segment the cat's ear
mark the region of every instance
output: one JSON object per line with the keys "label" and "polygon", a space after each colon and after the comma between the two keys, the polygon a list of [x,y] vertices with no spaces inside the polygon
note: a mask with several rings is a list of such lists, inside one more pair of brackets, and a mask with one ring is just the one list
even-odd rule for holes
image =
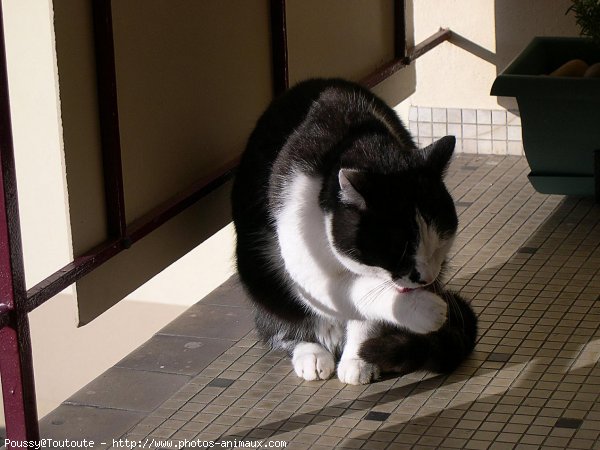
{"label": "cat's ear", "polygon": [[363,196],[359,192],[361,186],[364,182],[365,176],[363,172],[350,169],[339,169],[338,177],[340,188],[340,198],[343,203],[355,206],[356,207],[361,210],[366,209],[366,203]]}
{"label": "cat's ear", "polygon": [[455,148],[456,138],[453,136],[445,136],[434,142],[423,150],[426,162],[427,165],[443,176],[445,173],[450,161]]}

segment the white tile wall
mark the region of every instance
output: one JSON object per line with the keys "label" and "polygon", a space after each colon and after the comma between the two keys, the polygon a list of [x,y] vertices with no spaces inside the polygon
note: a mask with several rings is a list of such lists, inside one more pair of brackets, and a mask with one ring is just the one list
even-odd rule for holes
{"label": "white tile wall", "polygon": [[410,106],[408,127],[413,136],[420,146],[429,145],[432,141],[446,135],[453,135],[457,138],[456,153],[511,155],[523,155],[520,115],[518,111],[508,110],[465,109],[453,108],[434,108],[415,106]]}
{"label": "white tile wall", "polygon": [[459,109],[447,109],[447,113],[448,123],[462,124],[462,111]]}

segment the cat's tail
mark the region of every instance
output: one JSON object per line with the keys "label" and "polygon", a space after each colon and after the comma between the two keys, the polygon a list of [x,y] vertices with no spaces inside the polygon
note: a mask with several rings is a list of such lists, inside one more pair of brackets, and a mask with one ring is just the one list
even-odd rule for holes
{"label": "cat's tail", "polygon": [[426,334],[418,334],[391,326],[384,326],[377,336],[366,341],[361,347],[360,356],[366,361],[379,367],[382,372],[391,372],[408,373],[419,370],[426,370],[438,373],[450,373],[473,351],[477,335],[477,318],[467,302],[457,294],[445,290],[441,295],[448,304],[448,321],[437,331]]}

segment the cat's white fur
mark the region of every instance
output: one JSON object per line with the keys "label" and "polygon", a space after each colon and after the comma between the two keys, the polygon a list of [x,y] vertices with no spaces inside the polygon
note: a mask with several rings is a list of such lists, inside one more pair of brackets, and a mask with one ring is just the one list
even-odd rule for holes
{"label": "cat's white fur", "polygon": [[[296,293],[298,298],[312,310],[334,322],[346,322],[346,343],[338,369],[338,376],[341,381],[354,384],[368,382],[377,373],[357,356],[360,345],[368,336],[369,322],[382,321],[404,327],[418,333],[426,333],[439,329],[446,320],[447,305],[440,297],[426,290],[418,289],[402,293],[394,287],[394,281],[388,272],[380,268],[365,266],[337,252],[332,244],[331,227],[331,216],[324,216],[318,202],[319,193],[322,185],[322,179],[298,173],[291,176],[286,190],[288,194],[275,218],[278,240],[286,270],[297,286]],[[320,378],[327,377],[331,354],[317,344],[301,343],[295,347],[292,359],[296,372],[306,379],[314,379],[315,373]],[[437,275],[439,269],[437,261],[433,262],[431,256],[436,254],[428,244],[422,242],[417,253],[417,266],[426,272]],[[432,227],[422,228],[422,241],[430,238],[436,232]],[[415,287],[406,283],[401,286]]]}
{"label": "cat's white fur", "polygon": [[446,256],[453,242],[452,238],[446,239],[442,238],[434,226],[427,223],[423,218],[419,212],[416,217],[419,230],[420,238],[415,257],[416,269],[420,274],[422,279],[428,284],[432,283],[438,276]]}
{"label": "cat's white fur", "polygon": [[370,321],[348,321],[346,327],[347,333],[347,337],[337,371],[340,381],[349,384],[365,384],[379,377],[379,372],[377,366],[367,363],[360,358],[359,353],[361,344],[370,337]]}

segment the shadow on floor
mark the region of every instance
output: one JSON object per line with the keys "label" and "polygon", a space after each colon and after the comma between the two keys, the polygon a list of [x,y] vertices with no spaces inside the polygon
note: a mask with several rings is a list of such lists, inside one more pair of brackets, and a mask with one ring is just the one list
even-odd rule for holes
{"label": "shadow on floor", "polygon": [[[357,431],[333,444],[356,449],[368,441],[393,442],[408,446],[459,447],[478,440],[482,449],[494,443],[500,446],[521,445],[547,445],[565,448],[583,448],[597,440],[599,413],[585,421],[593,410],[598,411],[600,371],[596,361],[599,344],[600,304],[598,271],[600,266],[600,208],[590,200],[566,199],[514,255],[503,264],[481,270],[468,278],[452,278],[449,284],[470,299],[480,318],[480,337],[475,353],[457,372],[448,376],[437,376],[357,398],[366,405],[376,404],[363,419],[383,422],[376,431]],[[291,414],[288,418],[261,424],[258,428],[265,430],[264,438],[277,439],[278,435],[301,430],[307,424],[316,425],[330,421],[334,410],[342,417],[356,412],[356,401],[334,402],[301,414]],[[422,399],[420,415],[403,421],[401,405],[391,411],[386,406],[400,402],[410,403],[411,397]],[[255,432],[257,427],[250,427],[219,440],[241,439]]]}

